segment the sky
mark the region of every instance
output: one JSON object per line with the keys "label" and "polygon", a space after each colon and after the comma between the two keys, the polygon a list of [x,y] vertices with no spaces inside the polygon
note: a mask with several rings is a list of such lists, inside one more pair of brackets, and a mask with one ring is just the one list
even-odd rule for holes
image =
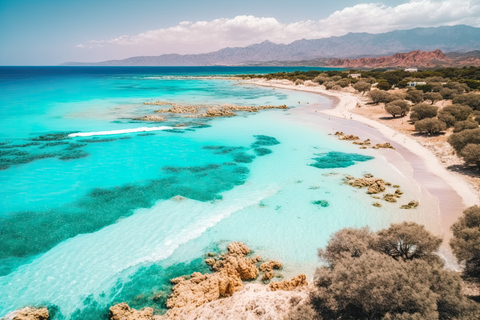
{"label": "sky", "polygon": [[462,24],[480,27],[480,0],[386,0],[370,1],[340,0],[336,1],[311,0],[132,0],[0,0],[0,65],[55,65],[69,61],[89,62],[128,58],[132,56],[177,53],[183,54],[211,52],[227,47],[241,47],[267,40],[277,43],[287,43],[304,38],[313,39],[342,35],[352,32],[362,32],[379,33],[402,29]]}

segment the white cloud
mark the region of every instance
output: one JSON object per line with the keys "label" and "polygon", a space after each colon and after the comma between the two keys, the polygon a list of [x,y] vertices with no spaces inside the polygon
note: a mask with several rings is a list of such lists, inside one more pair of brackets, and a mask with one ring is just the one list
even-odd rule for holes
{"label": "white cloud", "polygon": [[184,21],[173,27],[148,31],[135,35],[123,35],[113,39],[105,40],[94,40],[76,46],[82,48],[110,47],[117,48],[122,47],[122,51],[126,54],[196,53],[212,51],[231,46],[244,46],[263,41],[267,39],[277,43],[288,43],[303,38],[311,39],[343,35],[349,32],[363,32],[380,33],[394,30],[445,25],[466,24],[474,26],[480,26],[480,0],[412,0],[396,6],[387,6],[380,3],[370,3],[360,4],[335,12],[328,17],[318,21],[301,21],[288,24],[284,24],[271,17],[239,16],[232,18],[222,18],[209,21],[200,21],[194,22]]}

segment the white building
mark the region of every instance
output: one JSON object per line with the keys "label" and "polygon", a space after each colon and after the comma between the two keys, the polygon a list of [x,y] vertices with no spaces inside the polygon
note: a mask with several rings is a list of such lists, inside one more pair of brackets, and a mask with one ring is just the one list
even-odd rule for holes
{"label": "white building", "polygon": [[425,85],[428,83],[424,82],[408,82],[407,86],[414,87],[415,87],[419,85]]}
{"label": "white building", "polygon": [[361,78],[361,74],[349,74],[348,77],[355,78]]}
{"label": "white building", "polygon": [[403,71],[410,72],[418,72],[418,68],[407,68]]}

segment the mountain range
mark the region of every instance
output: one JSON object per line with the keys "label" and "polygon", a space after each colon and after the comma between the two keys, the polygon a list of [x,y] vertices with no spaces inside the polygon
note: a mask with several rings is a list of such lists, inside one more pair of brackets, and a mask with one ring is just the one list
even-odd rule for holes
{"label": "mountain range", "polygon": [[454,52],[459,54],[480,49],[480,28],[463,25],[429,28],[416,28],[408,30],[399,30],[380,34],[362,33],[350,33],[343,36],[309,40],[305,39],[295,41],[289,44],[277,44],[267,41],[245,47],[225,48],[211,53],[182,55],[178,54],[167,54],[156,56],[143,56],[133,57],[121,60],[112,60],[94,63],[70,62],[62,64],[73,66],[194,66],[217,65],[272,65],[279,61],[287,63],[305,61],[312,61],[323,58],[348,59],[363,57],[375,57],[391,55],[400,52],[405,52],[417,50],[430,51],[438,49],[444,52]]}

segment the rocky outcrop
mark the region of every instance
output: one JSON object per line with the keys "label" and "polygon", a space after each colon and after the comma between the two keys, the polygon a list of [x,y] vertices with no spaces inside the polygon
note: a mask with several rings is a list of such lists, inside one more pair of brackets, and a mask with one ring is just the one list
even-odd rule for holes
{"label": "rocky outcrop", "polygon": [[130,308],[127,303],[121,303],[110,307],[109,312],[109,319],[112,320],[158,320],[162,318],[158,316],[153,316],[153,308],[145,308],[142,310],[138,310]]}
{"label": "rocky outcrop", "polygon": [[195,106],[187,106],[175,104],[169,109],[161,109],[154,111],[157,113],[173,113],[177,114],[192,113],[198,113],[198,108]]}
{"label": "rocky outcrop", "polygon": [[145,121],[156,122],[162,122],[166,121],[166,118],[164,116],[152,115],[148,115],[138,118],[133,118],[133,120]]}
{"label": "rocky outcrop", "polygon": [[202,116],[207,117],[224,117],[235,116],[236,114],[228,109],[212,107],[212,108],[207,109],[206,113]]}
{"label": "rocky outcrop", "polygon": [[264,272],[263,276],[262,277],[262,281],[266,281],[271,280],[274,276],[273,269],[278,269],[282,267],[282,264],[279,262],[275,260],[270,260],[260,265],[259,269]]}
{"label": "rocky outcrop", "polygon": [[230,104],[226,104],[222,106],[222,110],[223,109],[234,111],[256,112],[260,110],[273,109],[288,109],[290,108],[285,105],[275,106],[274,105],[254,106],[242,106]]}
{"label": "rocky outcrop", "polygon": [[269,284],[269,288],[271,291],[284,290],[289,291],[294,290],[299,287],[308,285],[306,278],[306,275],[302,274],[296,276],[290,280],[286,280],[279,282],[273,282]]}
{"label": "rocky outcrop", "polygon": [[47,309],[48,308],[35,308],[27,307],[10,313],[6,315],[3,319],[6,320],[45,320],[49,319],[49,313]]}
{"label": "rocky outcrop", "polygon": [[372,147],[373,149],[377,149],[384,148],[392,149],[396,150],[395,149],[390,143],[387,142],[382,144],[379,143]]}
{"label": "rocky outcrop", "polygon": [[258,256],[251,258],[246,256],[250,254],[250,250],[243,242],[233,242],[228,245],[226,253],[217,259],[211,257],[206,259],[206,263],[210,266],[214,272],[210,274],[193,273],[190,277],[181,277],[170,280],[175,284],[172,290],[172,294],[167,301],[168,313],[173,314],[180,311],[174,309],[190,309],[195,308],[205,303],[216,300],[221,297],[227,297],[232,295],[243,288],[242,280],[252,280],[258,278],[259,272],[256,264],[262,259]]}
{"label": "rocky outcrop", "polygon": [[360,188],[367,187],[368,187],[367,192],[369,194],[377,194],[382,192],[385,191],[385,183],[383,179],[376,178],[372,177],[368,178],[360,178],[353,180],[351,179],[347,181],[348,184],[354,187]]}
{"label": "rocky outcrop", "polygon": [[403,205],[399,208],[404,209],[416,209],[414,208],[418,207],[419,203],[420,202],[416,201],[413,200],[411,201],[407,204],[405,205]]}

